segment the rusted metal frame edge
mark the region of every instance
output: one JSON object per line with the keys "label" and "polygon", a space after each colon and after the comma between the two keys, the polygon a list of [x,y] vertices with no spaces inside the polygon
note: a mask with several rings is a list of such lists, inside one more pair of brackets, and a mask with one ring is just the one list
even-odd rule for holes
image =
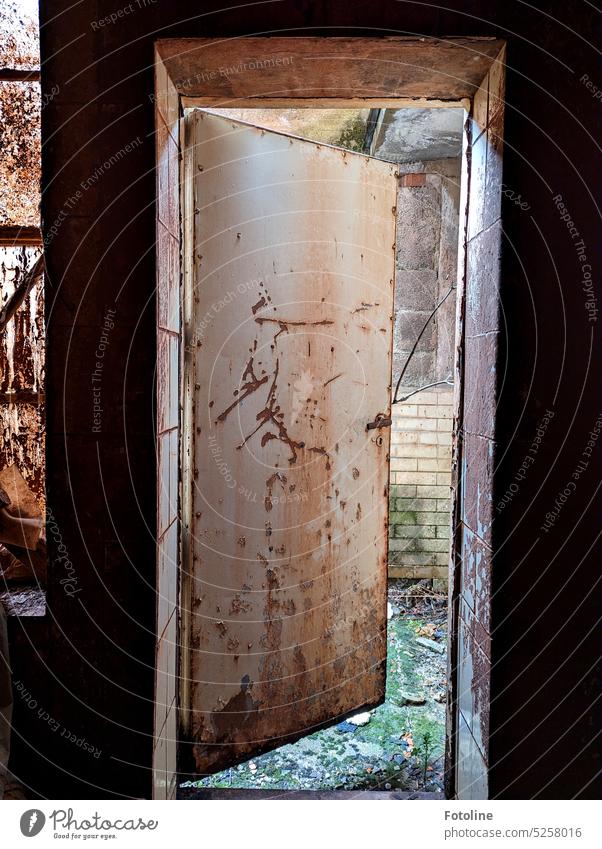
{"label": "rusted metal frame edge", "polygon": [[180,176],[180,227],[181,239],[180,262],[180,278],[182,337],[180,394],[181,424],[180,453],[180,523],[179,639],[177,648],[178,666],[178,702],[179,730],[183,739],[189,739],[191,731],[191,669],[190,656],[191,634],[192,540],[192,490],[193,482],[192,465],[194,454],[193,402],[194,374],[190,373],[194,366],[192,344],[194,329],[193,285],[194,281],[194,200],[195,185],[194,178],[195,149],[190,143],[190,118],[181,118],[179,122]]}
{"label": "rusted metal frame edge", "polygon": [[384,673],[384,691],[383,704],[386,696],[389,625],[387,613],[388,607],[389,551],[389,505],[391,470],[392,410],[393,359],[395,316],[395,291],[397,251],[397,216],[399,185],[397,173],[394,165],[391,179],[393,186],[393,202],[391,206],[391,214],[393,218],[393,231],[395,235],[392,247],[391,258],[391,276],[390,281],[391,293],[390,316],[390,335],[388,369],[389,376],[388,393],[388,403],[386,413],[380,420],[382,424],[378,424],[379,417],[372,423],[368,425],[368,429],[372,429],[371,424],[378,428],[382,426],[387,429],[386,471],[386,484],[384,490],[385,503],[384,514],[384,530],[385,550],[383,566],[384,572],[384,613],[385,655],[383,663]]}
{"label": "rusted metal frame edge", "polygon": [[462,155],[463,184],[461,188],[464,222],[459,246],[460,254],[458,266],[461,276],[457,283],[456,330],[456,348],[454,386],[454,416],[452,446],[452,474],[451,487],[452,497],[450,539],[450,557],[448,619],[448,696],[446,708],[446,734],[444,775],[446,799],[456,798],[457,784],[457,755],[456,751],[458,716],[458,686],[457,679],[459,606],[461,583],[462,543],[461,504],[463,444],[462,434],[463,422],[464,387],[465,319],[467,272],[467,258],[468,218],[471,195],[471,147],[472,143],[469,117],[473,105],[467,112],[464,127],[464,147]]}
{"label": "rusted metal frame edge", "polygon": [[40,228],[36,226],[0,225],[0,247],[35,247],[43,245],[42,233]]}

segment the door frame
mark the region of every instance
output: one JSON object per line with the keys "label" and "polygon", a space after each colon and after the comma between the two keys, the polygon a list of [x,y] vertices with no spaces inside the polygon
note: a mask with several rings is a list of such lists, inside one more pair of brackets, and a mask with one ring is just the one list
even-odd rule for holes
{"label": "door frame", "polygon": [[[503,136],[505,41],[491,38],[432,39],[407,37],[367,38],[247,37],[230,39],[165,39],[155,43],[156,215],[157,347],[157,629],[153,755],[153,798],[176,798],[177,785],[180,679],[186,688],[186,670],[180,670],[178,646],[187,626],[186,615],[181,616],[188,533],[189,499],[182,486],[189,458],[183,435],[190,423],[183,369],[187,341],[185,324],[186,236],[181,224],[183,156],[187,155],[180,116],[190,106],[271,107],[462,107],[466,113],[463,152],[462,187],[464,225],[461,229],[457,290],[451,543],[446,762],[446,794],[448,798],[487,798],[487,787],[491,652],[490,626],[492,542],[493,461],[495,441],[496,367],[497,351],[501,184],[501,145]],[[464,392],[464,374],[478,379],[479,398]]]}

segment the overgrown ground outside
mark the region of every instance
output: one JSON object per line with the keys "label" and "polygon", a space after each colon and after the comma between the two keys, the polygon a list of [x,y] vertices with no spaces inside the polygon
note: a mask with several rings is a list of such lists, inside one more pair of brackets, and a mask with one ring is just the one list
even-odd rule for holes
{"label": "overgrown ground outside", "polygon": [[[185,782],[181,788],[217,788],[283,790],[388,789],[438,791],[443,787],[443,753],[445,733],[446,656],[446,597],[434,595],[425,583],[408,587],[408,582],[392,581],[389,588],[390,614],[388,629],[387,689],[385,703],[371,712],[367,724],[359,726],[346,722],[312,734],[294,743],[257,757],[245,763],[198,781]],[[422,645],[417,639],[427,640]]]}

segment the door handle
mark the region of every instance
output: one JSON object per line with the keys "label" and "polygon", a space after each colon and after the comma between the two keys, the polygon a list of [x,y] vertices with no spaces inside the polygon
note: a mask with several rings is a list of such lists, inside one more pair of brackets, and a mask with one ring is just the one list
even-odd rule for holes
{"label": "door handle", "polygon": [[379,428],[389,427],[392,425],[392,421],[391,417],[386,417],[382,414],[378,414],[374,421],[370,422],[366,426],[368,430]]}

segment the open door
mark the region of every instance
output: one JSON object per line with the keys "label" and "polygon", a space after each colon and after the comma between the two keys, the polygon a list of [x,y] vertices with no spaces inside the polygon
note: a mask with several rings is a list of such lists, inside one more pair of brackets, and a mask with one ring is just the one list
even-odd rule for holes
{"label": "open door", "polygon": [[189,275],[185,284],[184,543],[181,654],[183,726],[198,772],[212,772],[313,731],[358,710],[380,704],[385,694],[388,472],[396,188],[395,167],[358,154],[267,131],[206,112],[193,111],[186,118],[184,229]]}

